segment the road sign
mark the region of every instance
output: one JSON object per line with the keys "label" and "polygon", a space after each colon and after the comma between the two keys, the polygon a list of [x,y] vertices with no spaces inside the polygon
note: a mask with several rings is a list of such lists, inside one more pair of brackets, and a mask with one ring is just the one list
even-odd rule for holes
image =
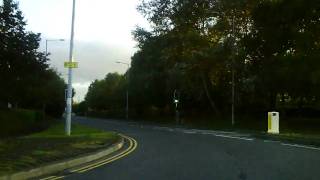
{"label": "road sign", "polygon": [[64,67],[67,68],[78,68],[78,62],[64,62]]}

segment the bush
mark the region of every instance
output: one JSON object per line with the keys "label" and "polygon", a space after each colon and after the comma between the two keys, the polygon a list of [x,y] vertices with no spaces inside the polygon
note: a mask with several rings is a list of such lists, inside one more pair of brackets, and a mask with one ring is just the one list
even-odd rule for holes
{"label": "bush", "polygon": [[17,136],[26,134],[42,130],[48,127],[49,125],[49,121],[47,121],[42,112],[35,111],[22,109],[16,109],[12,110],[0,110],[0,120],[1,124],[0,129],[0,137],[2,138],[6,137]]}

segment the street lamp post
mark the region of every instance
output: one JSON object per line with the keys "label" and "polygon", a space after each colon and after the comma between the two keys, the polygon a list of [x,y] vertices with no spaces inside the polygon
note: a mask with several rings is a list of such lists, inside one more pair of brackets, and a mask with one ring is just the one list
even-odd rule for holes
{"label": "street lamp post", "polygon": [[[234,106],[235,104],[235,72],[234,67],[235,59],[234,61],[235,56],[235,52],[233,52],[232,61],[232,109],[231,107],[232,111],[232,126],[234,126],[235,122],[234,112],[235,110]],[[234,23],[235,19],[235,17],[233,14],[232,21],[232,30],[233,42],[232,40],[233,44],[234,49],[235,47],[235,21]]]}
{"label": "street lamp post", "polygon": [[[63,39],[46,39],[45,44],[45,56],[47,59],[48,55],[48,42],[61,41],[66,41]],[[46,106],[46,104],[43,104],[43,112],[45,112]]]}
{"label": "street lamp post", "polygon": [[[235,62],[234,58],[235,54],[233,49],[232,61],[231,63],[232,83],[232,87],[231,108],[231,123],[233,127],[235,123],[235,112],[234,114],[235,108],[235,79],[234,60]],[[235,47],[235,21],[235,15],[233,11],[232,20],[232,31],[233,45],[232,43],[234,49]],[[211,13],[214,14],[219,14],[219,12],[215,11]]]}
{"label": "street lamp post", "polygon": [[[70,136],[71,134],[71,123],[72,105],[72,67],[69,66],[68,69],[68,82],[67,93],[66,110],[66,114],[65,131],[66,135]],[[72,13],[71,33],[70,43],[69,56],[69,63],[71,63],[73,62],[73,58],[74,40],[74,31],[75,13],[75,8],[76,0],[73,0]]]}
{"label": "street lamp post", "polygon": [[[129,117],[129,93],[128,86],[129,82],[128,73],[126,76],[127,83],[126,94],[126,119],[130,118]],[[128,70],[130,68],[130,64],[128,63],[123,62],[119,61],[115,62],[119,64],[127,65]]]}
{"label": "street lamp post", "polygon": [[48,54],[48,42],[59,41],[65,41],[65,39],[46,39],[45,50],[45,54],[46,58]]}

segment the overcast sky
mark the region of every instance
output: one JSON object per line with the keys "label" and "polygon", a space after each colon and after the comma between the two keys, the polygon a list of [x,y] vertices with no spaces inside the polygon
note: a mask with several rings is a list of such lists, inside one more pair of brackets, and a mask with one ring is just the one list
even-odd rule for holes
{"label": "overcast sky", "polygon": [[[76,5],[75,40],[74,59],[79,62],[79,68],[74,71],[74,81],[73,85],[76,90],[76,94],[75,101],[82,101],[89,85],[94,79],[102,79],[108,72],[115,72],[124,73],[127,67],[123,65],[114,63],[119,60],[129,63],[131,57],[136,50],[136,43],[133,39],[131,33],[137,25],[148,28],[148,24],[144,18],[136,11],[136,7],[139,3],[139,0],[77,0]],[[51,66],[61,73],[66,81],[67,75],[67,70],[63,66],[63,62],[68,60],[68,56],[72,8],[72,0],[18,0],[20,9],[22,10],[27,21],[27,30],[42,34],[42,40],[40,50],[45,52],[45,39],[66,39],[66,42],[48,42],[48,51],[50,52]]]}

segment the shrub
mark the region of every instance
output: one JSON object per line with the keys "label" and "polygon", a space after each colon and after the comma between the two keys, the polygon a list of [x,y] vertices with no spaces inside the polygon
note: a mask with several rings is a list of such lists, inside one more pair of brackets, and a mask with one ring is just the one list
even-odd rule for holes
{"label": "shrub", "polygon": [[47,127],[48,127],[49,123],[44,116],[43,112],[29,110],[21,109],[14,109],[12,110],[0,110],[0,120],[1,124],[0,129],[0,137],[2,138],[6,137],[17,136],[27,134],[32,132],[39,131]]}

